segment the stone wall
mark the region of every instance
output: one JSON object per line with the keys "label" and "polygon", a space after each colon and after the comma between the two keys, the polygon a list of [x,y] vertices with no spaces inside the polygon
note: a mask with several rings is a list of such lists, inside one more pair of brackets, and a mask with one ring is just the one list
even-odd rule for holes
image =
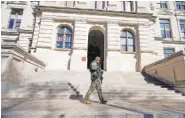
{"label": "stone wall", "polygon": [[178,90],[179,90],[185,94],[185,72],[185,53],[184,51],[180,51],[174,54],[173,54],[167,58],[163,59],[148,65],[144,67],[143,72],[155,78],[168,84],[172,86]]}
{"label": "stone wall", "polygon": [[2,95],[10,90],[14,88],[19,87],[22,81],[26,81],[28,79],[27,76],[32,75],[38,71],[43,71],[46,65],[41,61],[37,58],[30,54],[23,48],[18,45],[19,44],[11,43],[2,43],[1,48],[1,83],[2,87],[1,89]]}

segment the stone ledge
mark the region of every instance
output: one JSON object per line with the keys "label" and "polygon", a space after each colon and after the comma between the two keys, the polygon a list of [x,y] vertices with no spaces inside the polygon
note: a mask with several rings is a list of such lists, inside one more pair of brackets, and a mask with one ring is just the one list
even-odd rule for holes
{"label": "stone ledge", "polygon": [[168,41],[170,40],[166,40],[160,37],[155,37],[153,38],[157,41],[160,41],[165,44],[185,44],[185,41],[180,41],[182,40],[176,41],[172,40]]}
{"label": "stone ledge", "polygon": [[32,63],[36,63],[36,65],[40,66],[42,68],[46,67],[46,64],[34,56],[27,52],[21,47],[17,44],[15,43],[2,43],[1,46],[2,51],[1,53],[1,57],[5,56],[7,57],[11,55],[17,56],[23,60],[26,61],[30,62],[31,61]]}

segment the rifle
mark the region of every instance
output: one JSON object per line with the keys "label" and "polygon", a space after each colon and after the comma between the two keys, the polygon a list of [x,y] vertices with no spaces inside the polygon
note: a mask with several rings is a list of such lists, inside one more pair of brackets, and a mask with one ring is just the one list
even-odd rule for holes
{"label": "rifle", "polygon": [[98,67],[97,71],[99,78],[100,76],[101,83],[103,83],[103,78],[102,74],[103,76],[103,71],[99,68]]}

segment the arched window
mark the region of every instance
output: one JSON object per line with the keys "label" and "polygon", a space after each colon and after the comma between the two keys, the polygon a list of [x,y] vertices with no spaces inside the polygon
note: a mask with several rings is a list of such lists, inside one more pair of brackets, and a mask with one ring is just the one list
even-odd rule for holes
{"label": "arched window", "polygon": [[71,48],[72,34],[72,29],[68,27],[64,26],[63,27],[59,27],[58,29],[57,36],[57,48],[65,48],[70,49]]}
{"label": "arched window", "polygon": [[133,33],[131,33],[128,31],[121,31],[121,37],[120,35],[121,41],[121,51],[123,51],[134,52],[135,50],[135,45],[134,38],[132,34]]}

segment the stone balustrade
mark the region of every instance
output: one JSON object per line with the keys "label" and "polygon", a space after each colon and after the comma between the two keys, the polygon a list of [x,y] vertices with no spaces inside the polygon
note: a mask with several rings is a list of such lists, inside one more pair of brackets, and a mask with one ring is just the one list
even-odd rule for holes
{"label": "stone balustrade", "polygon": [[40,61],[39,59],[32,55],[27,52],[21,47],[18,44],[14,43],[6,42],[2,42],[1,47],[1,71],[2,93],[4,93],[11,89],[13,85],[14,86],[19,86],[21,82],[22,81],[26,81],[26,80],[28,76],[33,74],[37,72],[35,71],[42,71],[45,67],[46,66],[44,62]]}
{"label": "stone balustrade", "polygon": [[185,94],[185,51],[180,51],[178,52],[173,54],[167,58],[163,59],[148,65],[143,68],[143,73],[144,73],[153,77],[163,82],[172,86],[177,90],[178,90],[184,94]]}

